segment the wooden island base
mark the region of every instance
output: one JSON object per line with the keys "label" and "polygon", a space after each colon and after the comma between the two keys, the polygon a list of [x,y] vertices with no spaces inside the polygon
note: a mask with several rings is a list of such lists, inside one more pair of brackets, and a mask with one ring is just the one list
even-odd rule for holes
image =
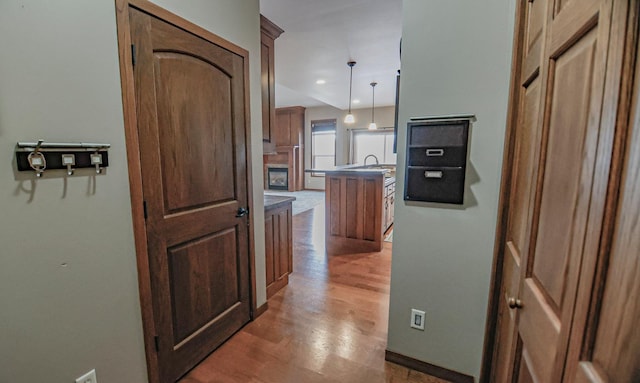
{"label": "wooden island base", "polygon": [[326,201],[325,210],[325,241],[327,253],[337,254],[381,251],[384,233],[391,224],[392,220],[389,215],[392,210],[393,194],[388,192],[390,187],[395,187],[395,177],[385,177],[385,172],[378,169],[373,169],[369,171],[357,171],[345,169],[344,171],[332,171],[325,174]]}

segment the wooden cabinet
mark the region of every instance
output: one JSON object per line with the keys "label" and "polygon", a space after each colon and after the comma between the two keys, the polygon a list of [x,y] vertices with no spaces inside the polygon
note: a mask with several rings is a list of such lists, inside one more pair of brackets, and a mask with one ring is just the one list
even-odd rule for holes
{"label": "wooden cabinet", "polygon": [[276,123],[274,128],[271,133],[271,143],[275,148],[272,153],[266,153],[263,160],[266,172],[267,165],[286,165],[288,169],[289,180],[288,187],[288,191],[296,191],[304,189],[304,139],[305,107],[296,106],[294,107],[280,108],[276,109]]}
{"label": "wooden cabinet", "polygon": [[383,232],[387,232],[393,223],[394,219],[394,212],[395,196],[394,198],[395,190],[395,179],[389,179],[385,181],[384,202],[384,207]]}
{"label": "wooden cabinet", "polygon": [[273,136],[276,146],[281,146],[285,147],[292,146],[302,146],[304,143],[305,108],[300,106],[293,107],[281,108],[276,109],[276,128],[273,134]]}
{"label": "wooden cabinet", "polygon": [[640,381],[640,335],[636,329],[640,311],[640,261],[639,188],[639,70],[632,68],[637,56],[639,3],[615,0],[585,0],[580,2],[540,0],[521,0],[518,7],[509,120],[502,181],[500,214],[498,225],[494,276],[500,276],[493,290],[485,356],[493,363],[486,363],[482,381],[527,383],[532,382],[630,383]]}
{"label": "wooden cabinet", "polygon": [[260,15],[261,27],[261,78],[262,100],[262,115],[263,141],[271,142],[272,134],[275,124],[275,80],[274,63],[275,47],[274,40],[278,38],[284,31],[265,17]]}
{"label": "wooden cabinet", "polygon": [[276,109],[276,129],[273,134],[277,152],[287,151],[290,157],[289,160],[290,167],[289,171],[291,184],[289,190],[296,191],[304,189],[304,139],[305,107],[295,106],[297,107],[280,108]]}
{"label": "wooden cabinet", "polygon": [[392,208],[386,194],[391,189],[385,186],[384,172],[379,172],[332,171],[325,174],[325,196],[326,200],[325,211],[325,238],[327,252],[337,254],[344,253],[373,252],[382,250],[383,235],[392,219]]}
{"label": "wooden cabinet", "polygon": [[292,257],[293,253],[292,244],[292,202],[296,198],[289,197],[269,196],[265,196],[265,253],[266,275],[266,286],[267,298],[271,297],[278,291],[288,284],[288,277],[292,270]]}

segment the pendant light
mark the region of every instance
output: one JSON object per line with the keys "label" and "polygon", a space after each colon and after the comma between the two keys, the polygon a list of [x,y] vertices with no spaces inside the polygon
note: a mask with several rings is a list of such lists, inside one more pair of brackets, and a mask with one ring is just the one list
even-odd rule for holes
{"label": "pendant light", "polygon": [[357,63],[354,61],[348,61],[347,64],[350,68],[350,85],[349,90],[350,88],[349,97],[349,105],[348,114],[345,116],[344,123],[348,124],[352,124],[356,121],[351,111],[352,93],[352,84],[353,66]]}
{"label": "pendant light", "polygon": [[377,84],[377,82],[371,82],[370,84],[372,88],[372,118],[368,128],[370,130],[377,130],[377,126],[374,120],[375,97],[375,87]]}

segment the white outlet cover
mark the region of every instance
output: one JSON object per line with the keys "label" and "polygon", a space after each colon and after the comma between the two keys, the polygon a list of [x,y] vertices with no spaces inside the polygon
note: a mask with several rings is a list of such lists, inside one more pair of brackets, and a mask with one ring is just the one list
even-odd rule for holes
{"label": "white outlet cover", "polygon": [[416,309],[411,309],[410,327],[413,328],[424,331],[425,329],[425,315],[426,317],[425,311],[418,310]]}
{"label": "white outlet cover", "polygon": [[75,380],[75,383],[97,383],[96,373],[95,369],[93,369]]}

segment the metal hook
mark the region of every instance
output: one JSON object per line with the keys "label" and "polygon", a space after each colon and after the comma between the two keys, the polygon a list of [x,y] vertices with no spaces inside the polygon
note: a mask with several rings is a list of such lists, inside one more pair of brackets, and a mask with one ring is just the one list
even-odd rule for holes
{"label": "metal hook", "polygon": [[71,167],[76,164],[75,159],[75,155],[73,154],[62,154],[62,164],[67,166],[67,175],[70,176],[74,174],[74,169]]}
{"label": "metal hook", "polygon": [[32,169],[36,171],[36,177],[41,178],[42,174],[46,168],[46,160],[43,154],[37,150],[30,153],[27,158],[29,165]]}
{"label": "metal hook", "polygon": [[103,169],[99,166],[102,164],[102,154],[98,153],[100,152],[96,152],[91,155],[91,163],[95,165],[96,173],[97,174],[101,174]]}

